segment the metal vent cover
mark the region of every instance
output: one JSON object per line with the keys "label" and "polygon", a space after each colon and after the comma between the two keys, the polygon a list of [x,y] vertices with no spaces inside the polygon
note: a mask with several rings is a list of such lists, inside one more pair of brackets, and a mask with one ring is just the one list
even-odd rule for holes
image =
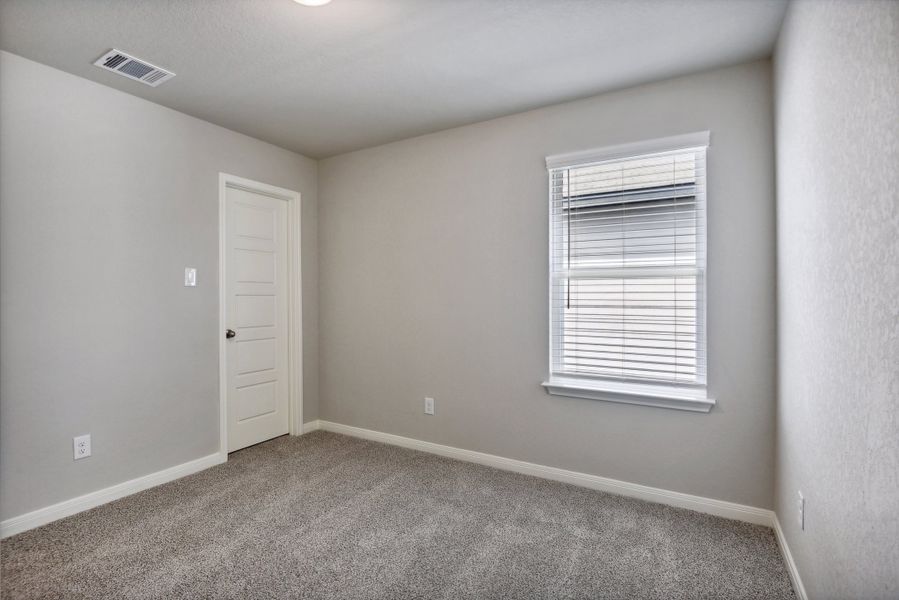
{"label": "metal vent cover", "polygon": [[161,68],[116,49],[111,49],[95,61],[94,65],[153,87],[157,86],[175,76],[173,72]]}

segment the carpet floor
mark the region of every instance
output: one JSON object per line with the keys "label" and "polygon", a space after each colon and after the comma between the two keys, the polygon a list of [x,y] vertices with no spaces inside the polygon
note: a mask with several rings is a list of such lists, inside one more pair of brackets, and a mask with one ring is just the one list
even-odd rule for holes
{"label": "carpet floor", "polygon": [[2,598],[76,599],[81,598],[206,598],[227,599],[310,598],[334,599],[587,598],[601,599],[794,598],[789,579],[770,529],[324,432],[315,432],[299,437],[285,436],[233,454],[227,463],[2,541]]}

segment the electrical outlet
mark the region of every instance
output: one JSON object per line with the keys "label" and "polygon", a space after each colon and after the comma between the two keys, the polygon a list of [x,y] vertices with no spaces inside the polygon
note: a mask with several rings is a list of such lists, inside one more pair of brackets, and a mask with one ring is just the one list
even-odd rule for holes
{"label": "electrical outlet", "polygon": [[73,444],[74,460],[84,459],[91,456],[91,436],[89,434],[73,438]]}
{"label": "electrical outlet", "polygon": [[431,415],[435,415],[435,400],[427,396],[424,400],[424,410],[425,414]]}
{"label": "electrical outlet", "polygon": [[798,491],[797,510],[798,508],[798,523],[801,530],[804,530],[804,517],[805,499],[803,496],[801,491]]}

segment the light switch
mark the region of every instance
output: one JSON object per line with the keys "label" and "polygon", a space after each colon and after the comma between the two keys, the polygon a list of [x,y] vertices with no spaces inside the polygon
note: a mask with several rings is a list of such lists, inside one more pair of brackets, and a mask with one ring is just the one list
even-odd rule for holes
{"label": "light switch", "polygon": [[197,284],[197,272],[196,268],[185,268],[184,279],[184,286],[189,287],[195,287]]}

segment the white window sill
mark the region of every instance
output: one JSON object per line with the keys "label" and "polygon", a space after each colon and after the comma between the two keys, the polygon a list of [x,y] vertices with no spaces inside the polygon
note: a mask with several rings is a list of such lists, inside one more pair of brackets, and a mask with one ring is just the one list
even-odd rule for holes
{"label": "white window sill", "polygon": [[549,394],[563,396],[589,399],[707,413],[715,405],[716,401],[708,397],[705,388],[682,388],[671,386],[619,382],[594,381],[571,378],[554,377],[542,384]]}

